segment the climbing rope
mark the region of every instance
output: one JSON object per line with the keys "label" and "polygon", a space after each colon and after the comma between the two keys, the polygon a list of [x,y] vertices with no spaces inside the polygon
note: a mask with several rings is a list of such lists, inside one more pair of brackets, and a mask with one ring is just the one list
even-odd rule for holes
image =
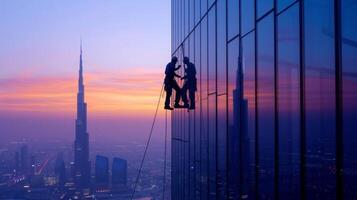
{"label": "climbing rope", "polygon": [[[145,149],[141,162],[136,179],[133,191],[131,196],[131,200],[133,200],[139,180],[144,162],[145,160],[148,149],[151,139],[153,131],[157,116],[159,106],[160,104],[162,94],[163,96],[163,91],[164,85],[162,85],[156,109],[153,121],[151,127],[148,139],[146,145]],[[166,136],[167,132],[166,121],[165,122],[165,157],[164,164],[165,162],[164,172],[164,176],[166,180],[166,159]],[[166,118],[166,114],[165,116],[165,120],[167,120]],[[165,184],[165,182],[163,183]],[[164,186],[165,189],[165,185]]]}

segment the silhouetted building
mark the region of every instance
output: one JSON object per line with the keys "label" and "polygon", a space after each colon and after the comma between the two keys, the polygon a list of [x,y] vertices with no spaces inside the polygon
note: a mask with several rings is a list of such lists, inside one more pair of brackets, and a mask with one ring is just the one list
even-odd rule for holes
{"label": "silhouetted building", "polygon": [[[196,108],[192,113],[176,108],[171,114],[172,124],[171,199],[287,199],[291,200],[306,199],[357,199],[357,155],[356,151],[357,141],[356,131],[357,127],[357,67],[357,20],[350,20],[357,18],[357,1],[295,0],[276,1],[270,0],[172,0],[172,26],[171,55],[178,58],[178,65],[182,65],[183,57],[189,57],[197,68],[197,79]],[[181,69],[177,74],[182,76],[185,70]],[[177,80],[181,88],[184,82]]]}
{"label": "silhouetted building", "polygon": [[120,158],[115,158],[113,159],[112,168],[112,184],[115,185],[126,185],[127,183],[127,161]]}
{"label": "silhouetted building", "polygon": [[78,187],[88,187],[90,183],[90,172],[89,149],[89,135],[87,131],[87,105],[85,101],[85,92],[83,80],[83,72],[82,49],[82,45],[81,43],[80,52],[79,77],[78,83],[77,106],[77,117],[76,122],[74,150],[75,178],[76,183]]}
{"label": "silhouetted building", "polygon": [[63,159],[63,154],[61,153],[57,155],[55,166],[55,172],[58,179],[58,185],[59,187],[63,187],[65,185],[66,181],[66,172],[65,163]]}
{"label": "silhouetted building", "polygon": [[109,161],[108,157],[104,157],[104,156],[97,155],[96,157],[95,166],[95,176],[96,184],[98,184],[103,185],[101,184],[108,185],[109,183]]}

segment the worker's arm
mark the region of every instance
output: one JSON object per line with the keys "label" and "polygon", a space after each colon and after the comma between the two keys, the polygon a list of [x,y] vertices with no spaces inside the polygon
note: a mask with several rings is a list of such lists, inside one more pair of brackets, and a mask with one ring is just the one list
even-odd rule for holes
{"label": "worker's arm", "polygon": [[181,65],[177,65],[179,66],[175,68],[175,72],[176,71],[181,68]]}

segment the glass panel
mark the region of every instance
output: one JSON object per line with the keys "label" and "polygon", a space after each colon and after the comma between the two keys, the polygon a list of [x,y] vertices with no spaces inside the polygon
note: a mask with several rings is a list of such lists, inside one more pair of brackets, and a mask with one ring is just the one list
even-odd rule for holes
{"label": "glass panel", "polygon": [[229,140],[228,147],[228,176],[229,178],[228,183],[228,187],[229,199],[239,199],[238,194],[238,183],[239,179],[238,172],[239,171],[238,166],[238,161],[237,157],[239,156],[238,150],[239,148],[238,123],[237,108],[237,104],[235,100],[235,95],[237,92],[237,72],[238,68],[239,46],[239,41],[240,40],[236,39],[228,44],[228,142]]}
{"label": "glass panel", "polygon": [[274,4],[274,0],[256,0],[257,4],[257,17],[259,18],[263,16],[265,14],[272,9],[273,9]]}
{"label": "glass panel", "polygon": [[217,140],[218,146],[218,153],[217,157],[218,167],[217,172],[218,170],[217,179],[217,199],[227,199],[227,141],[228,143],[227,136],[227,95],[220,95],[222,96],[218,96],[217,115],[217,126],[218,136]]}
{"label": "glass panel", "polygon": [[201,0],[201,16],[203,16],[207,11],[207,0]]}
{"label": "glass panel", "polygon": [[208,199],[208,191],[209,193],[208,184],[208,174],[209,168],[208,157],[209,159],[208,152],[208,124],[208,103],[207,99],[203,99],[205,100],[202,100],[201,115],[201,199]]}
{"label": "glass panel", "polygon": [[201,17],[201,0],[191,0],[194,1],[195,7],[195,23],[196,25],[199,21]]}
{"label": "glass panel", "polygon": [[242,39],[242,53],[243,81],[243,89],[242,114],[243,129],[245,133],[242,134],[242,141],[244,145],[242,149],[242,162],[245,163],[244,167],[241,173],[244,175],[242,181],[241,185],[243,190],[241,196],[247,196],[247,199],[255,199],[255,133],[256,135],[255,126],[255,114],[256,110],[255,101],[255,52],[254,31]]}
{"label": "glass panel", "polygon": [[238,34],[239,32],[239,4],[238,0],[227,0],[228,18],[228,40],[232,38]]}
{"label": "glass panel", "polygon": [[300,83],[299,79],[300,75],[299,33],[299,4],[297,4],[278,16],[278,59],[277,64],[278,70],[278,94],[279,128],[279,194],[281,199],[300,199],[300,94]]}
{"label": "glass panel", "polygon": [[190,12],[189,7],[189,0],[183,0],[184,4],[184,32],[185,30],[184,35],[185,38],[188,34],[189,30],[189,10]]}
{"label": "glass panel", "polygon": [[217,98],[215,94],[211,95],[209,95],[208,100],[208,131],[208,143],[209,147],[208,149],[208,153],[209,175],[208,173],[209,179],[209,199],[216,199],[216,180],[217,168],[216,170],[217,163],[216,165],[217,159],[217,141],[216,122],[217,102]]}
{"label": "glass panel", "polygon": [[290,5],[297,0],[278,0],[277,3],[278,12],[284,9]]}
{"label": "glass panel", "polygon": [[227,77],[226,72],[227,74],[226,55],[226,46],[227,48],[226,41],[226,1],[221,0],[217,2],[217,90],[218,94],[223,94],[227,92]]}
{"label": "glass panel", "polygon": [[209,81],[208,83],[209,93],[216,92],[216,9],[212,8],[208,14],[208,63],[208,75]]}
{"label": "glass panel", "polygon": [[208,7],[209,7],[217,0],[208,0]]}
{"label": "glass panel", "polygon": [[342,0],[342,47],[343,85],[343,104],[344,136],[344,161],[345,199],[357,199],[357,186],[356,182],[357,178],[357,135],[356,137],[357,124],[357,69],[356,65],[357,61],[357,19],[357,1],[351,0]]}
{"label": "glass panel", "polygon": [[253,28],[254,30],[254,20],[255,4],[254,2],[256,1],[248,0],[241,0],[241,6],[242,18],[241,22],[242,34],[243,35],[252,30]]}
{"label": "glass panel", "polygon": [[336,193],[336,184],[335,161],[336,157],[335,148],[336,139],[335,124],[335,72],[334,49],[334,25],[333,21],[334,17],[334,0],[308,0],[305,3],[305,62],[306,65],[305,76],[306,135],[306,164],[307,168],[306,175],[307,186],[306,187],[308,199],[335,199]]}
{"label": "glass panel", "polygon": [[197,86],[196,99],[195,120],[196,121],[195,125],[196,135],[196,147],[195,151],[196,153],[195,167],[196,173],[195,171],[196,176],[195,193],[195,199],[199,199],[200,195],[201,185],[201,164],[200,166],[201,158],[201,77],[201,65],[200,61],[201,57],[200,44],[201,46],[200,30],[200,26],[199,24],[195,30],[195,62],[197,73]]}
{"label": "glass panel", "polygon": [[202,20],[201,25],[201,81],[201,93],[202,99],[206,99],[207,98],[208,86],[208,56],[208,34],[207,17],[206,17]]}
{"label": "glass panel", "polygon": [[189,32],[192,31],[193,27],[194,29],[195,21],[195,8],[194,1],[196,0],[189,0],[189,23],[190,25]]}
{"label": "glass panel", "polygon": [[274,41],[274,17],[272,13],[257,24],[257,47],[258,45],[257,54],[257,62],[258,78],[257,82],[258,96],[258,130],[259,136],[258,140],[259,158],[259,197],[263,199],[274,199],[274,131],[274,120],[275,116],[274,111]]}

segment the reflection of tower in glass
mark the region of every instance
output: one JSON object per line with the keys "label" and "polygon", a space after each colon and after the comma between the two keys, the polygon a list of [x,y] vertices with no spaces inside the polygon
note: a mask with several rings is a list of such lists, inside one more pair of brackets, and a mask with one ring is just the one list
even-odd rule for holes
{"label": "reflection of tower in glass", "polygon": [[78,85],[77,104],[77,116],[76,123],[75,154],[75,162],[74,160],[75,168],[75,178],[77,186],[83,188],[89,186],[90,180],[90,172],[89,149],[89,136],[87,132],[87,104],[85,103],[84,94],[83,73],[82,50],[82,45],[81,43],[80,54],[80,64]]}
{"label": "reflection of tower in glass", "polygon": [[242,62],[238,58],[238,64],[236,78],[236,83],[235,88],[233,91],[233,124],[230,124],[230,143],[229,152],[230,172],[229,181],[230,189],[229,194],[232,198],[236,198],[243,199],[247,198],[248,191],[249,167],[249,139],[247,131],[248,117],[248,100],[243,98],[244,90],[244,78]]}

